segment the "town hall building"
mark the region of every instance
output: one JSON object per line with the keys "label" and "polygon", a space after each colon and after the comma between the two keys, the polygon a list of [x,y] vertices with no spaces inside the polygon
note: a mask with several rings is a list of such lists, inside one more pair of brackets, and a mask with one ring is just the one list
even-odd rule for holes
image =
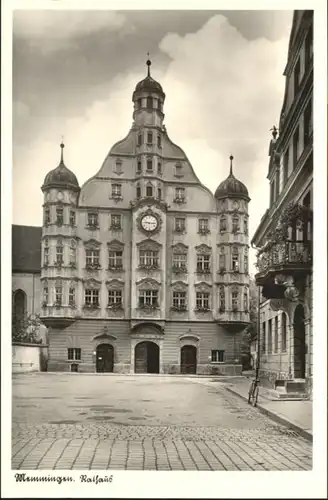
{"label": "town hall building", "polygon": [[242,332],[249,323],[249,227],[248,204],[250,200],[247,188],[233,175],[233,156],[227,166],[228,177],[216,188],[215,195],[199,181],[184,151],[171,141],[163,123],[165,94],[161,86],[150,74],[151,61],[147,61],[147,76],[137,84],[133,94],[133,124],[126,137],[112,146],[99,171],[80,187],[76,175],[65,166],[63,143],[61,147],[59,166],[48,173],[41,188],[44,195],[40,274],[40,314],[42,322],[48,327],[49,357],[47,371],[145,373],[241,374],[240,353]]}

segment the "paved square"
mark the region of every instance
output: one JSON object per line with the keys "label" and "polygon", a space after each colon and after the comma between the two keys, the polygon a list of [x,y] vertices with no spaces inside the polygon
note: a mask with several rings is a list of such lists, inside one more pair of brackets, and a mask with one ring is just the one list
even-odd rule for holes
{"label": "paved square", "polygon": [[312,466],[312,445],[297,434],[274,422],[236,396],[228,392],[218,379],[152,375],[132,376],[108,374],[66,374],[37,373],[13,376],[13,403],[12,468],[28,470],[38,469],[157,470],[310,470]]}

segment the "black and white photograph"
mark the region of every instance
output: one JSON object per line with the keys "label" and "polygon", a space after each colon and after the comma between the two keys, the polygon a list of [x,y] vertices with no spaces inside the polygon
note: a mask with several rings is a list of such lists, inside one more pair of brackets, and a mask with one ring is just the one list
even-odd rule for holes
{"label": "black and white photograph", "polygon": [[[3,78],[9,128],[5,133],[8,147],[2,158],[3,188],[7,196],[2,201],[3,253],[2,306],[7,324],[2,327],[6,367],[6,425],[6,464],[7,496],[88,496],[116,496],[124,482],[124,497],[172,497],[259,498],[326,497],[326,438],[326,306],[322,291],[326,289],[326,210],[327,130],[326,67],[325,52],[315,52],[326,34],[325,5],[315,1],[302,11],[295,2],[257,2],[255,9],[222,2],[184,6],[113,7],[110,2],[80,3],[53,1],[40,8],[14,7],[7,15],[6,29],[12,30],[3,53],[11,61]],[[243,471],[246,476],[222,474]],[[286,473],[267,477],[266,472]]]}

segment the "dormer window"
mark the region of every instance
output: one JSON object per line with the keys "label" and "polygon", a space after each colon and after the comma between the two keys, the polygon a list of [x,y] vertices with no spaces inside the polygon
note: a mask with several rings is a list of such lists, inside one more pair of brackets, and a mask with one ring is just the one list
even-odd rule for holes
{"label": "dormer window", "polygon": [[115,168],[115,173],[117,174],[121,174],[122,172],[122,161],[118,159],[117,161],[116,159]]}
{"label": "dormer window", "polygon": [[179,163],[178,162],[175,166],[175,177],[182,177],[183,175],[182,165]]}
{"label": "dormer window", "polygon": [[121,184],[112,184],[112,197],[115,198],[121,198],[122,194],[121,193]]}

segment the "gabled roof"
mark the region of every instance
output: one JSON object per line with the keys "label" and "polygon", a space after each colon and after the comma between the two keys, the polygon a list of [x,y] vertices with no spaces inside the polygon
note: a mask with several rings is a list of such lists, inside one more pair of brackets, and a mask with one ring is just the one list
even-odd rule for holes
{"label": "gabled roof", "polygon": [[42,227],[12,225],[12,272],[41,273],[41,243]]}

